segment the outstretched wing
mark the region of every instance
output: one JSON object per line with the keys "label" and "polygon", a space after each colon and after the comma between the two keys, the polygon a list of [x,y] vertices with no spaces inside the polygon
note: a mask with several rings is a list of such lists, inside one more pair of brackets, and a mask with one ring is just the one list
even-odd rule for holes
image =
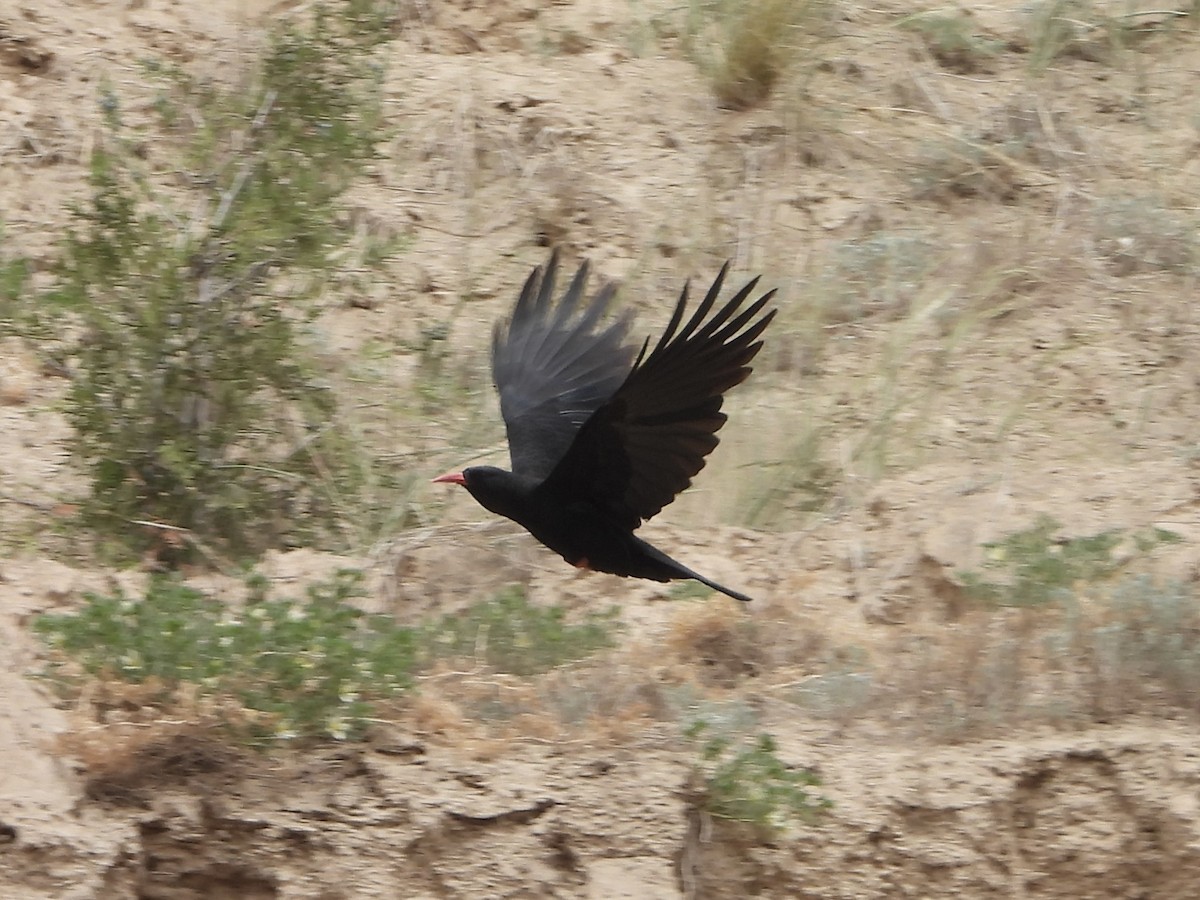
{"label": "outstretched wing", "polygon": [[758,339],[776,313],[774,309],[762,312],[775,293],[774,289],[742,309],[760,279],[754,278],[715,314],[711,314],[729,268],[727,262],[693,315],[681,329],[689,297],[686,285],[664,334],[647,357],[645,347],[627,378],[584,424],[544,486],[566,501],[585,500],[596,505],[630,531],[668,505],[704,466],[706,456],[718,445],[717,431],[724,425],[723,394],[750,375],[750,363],[763,345]]}
{"label": "outstretched wing", "polygon": [[528,277],[510,319],[498,324],[493,335],[492,356],[493,375],[507,432],[513,472],[543,480],[567,452],[582,425],[621,385],[633,366],[634,348],[625,344],[631,321],[627,313],[601,329],[597,327],[616,290],[611,283],[603,285],[588,302],[584,297],[589,265],[583,262],[557,306],[553,300],[559,257],[555,250],[544,272],[537,266]]}

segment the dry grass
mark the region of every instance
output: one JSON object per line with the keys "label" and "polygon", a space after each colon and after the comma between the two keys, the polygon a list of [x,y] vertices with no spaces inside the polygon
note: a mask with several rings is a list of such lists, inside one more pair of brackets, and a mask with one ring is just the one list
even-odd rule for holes
{"label": "dry grass", "polygon": [[163,790],[182,785],[197,777],[202,778],[232,770],[245,758],[244,753],[229,743],[213,723],[175,720],[158,720],[137,725],[129,724],[119,727],[89,728],[63,734],[57,741],[56,751],[71,758],[83,769],[86,795],[93,800],[121,805],[143,805]]}
{"label": "dry grass", "polygon": [[822,18],[828,8],[823,0],[691,0],[685,31],[685,47],[706,74],[720,106],[735,110],[746,109],[763,103],[787,74],[797,65],[805,50],[823,28]]}
{"label": "dry grass", "polygon": [[952,13],[923,12],[900,21],[902,27],[919,35],[927,51],[942,67],[960,74],[970,74],[988,69],[990,62],[1004,50],[1003,43],[981,34],[972,14],[966,10],[958,10]]}

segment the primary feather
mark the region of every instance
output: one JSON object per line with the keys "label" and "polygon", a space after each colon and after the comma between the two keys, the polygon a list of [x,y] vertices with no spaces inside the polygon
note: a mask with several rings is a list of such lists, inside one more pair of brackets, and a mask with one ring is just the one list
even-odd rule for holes
{"label": "primary feather", "polygon": [[769,292],[737,314],[758,283],[757,277],[746,285],[712,317],[707,319],[718,297],[729,267],[725,265],[688,323],[678,330],[686,312],[689,292],[686,285],[666,330],[648,357],[641,357],[618,389],[590,417],[546,482],[561,494],[595,503],[631,531],[669,504],[704,466],[706,456],[719,444],[716,435],[728,418],[721,410],[724,392],[746,379],[751,370],[749,364],[763,344],[757,339],[775,315],[774,309],[755,319],[776,292]]}
{"label": "primary feather", "polygon": [[616,290],[606,283],[587,305],[583,305],[589,265],[582,264],[555,310],[552,303],[559,258],[555,251],[544,271],[539,266],[530,274],[510,318],[495,327],[492,348],[493,374],[506,427],[513,472],[540,479],[546,477],[565,453],[582,425],[619,387],[633,364],[633,351],[625,342],[632,321],[627,312],[605,328],[596,329]]}

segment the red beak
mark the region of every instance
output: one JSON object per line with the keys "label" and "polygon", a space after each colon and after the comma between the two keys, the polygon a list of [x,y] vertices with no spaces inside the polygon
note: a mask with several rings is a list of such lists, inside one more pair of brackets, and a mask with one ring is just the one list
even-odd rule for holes
{"label": "red beak", "polygon": [[462,472],[449,472],[432,479],[432,483],[451,483],[465,486],[465,479]]}

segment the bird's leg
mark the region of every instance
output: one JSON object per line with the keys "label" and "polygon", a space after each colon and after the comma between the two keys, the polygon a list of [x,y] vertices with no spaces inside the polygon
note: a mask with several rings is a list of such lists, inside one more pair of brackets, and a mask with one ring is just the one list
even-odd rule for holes
{"label": "bird's leg", "polygon": [[590,571],[591,569],[590,563],[586,557],[582,557],[571,564],[578,569],[586,571]]}

